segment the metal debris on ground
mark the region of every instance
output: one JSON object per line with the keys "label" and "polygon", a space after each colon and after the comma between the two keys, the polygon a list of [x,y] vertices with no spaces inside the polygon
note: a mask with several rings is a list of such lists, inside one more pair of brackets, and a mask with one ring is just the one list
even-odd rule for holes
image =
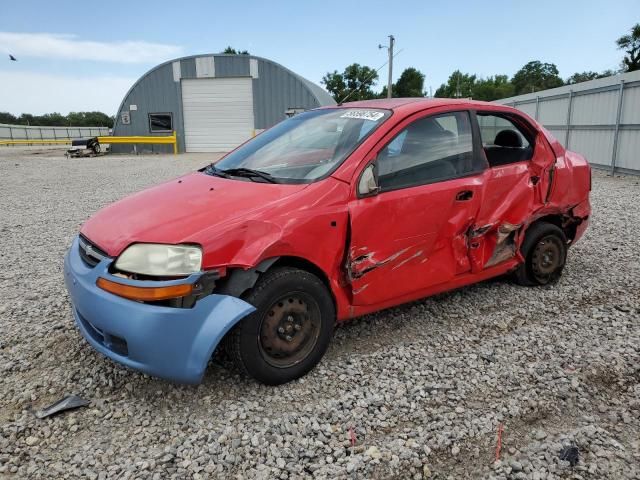
{"label": "metal debris on ground", "polygon": [[42,410],[39,411],[35,414],[37,418],[42,419],[53,415],[61,412],[89,405],[90,401],[84,399],[78,396],[74,395],[69,395],[56,402]]}
{"label": "metal debris on ground", "polygon": [[500,459],[501,452],[502,446],[502,437],[504,429],[503,423],[499,423],[498,425],[497,434],[497,438],[495,454],[495,461],[501,460]]}
{"label": "metal debris on ground", "polygon": [[576,465],[579,461],[579,450],[577,446],[573,445],[564,447],[560,452],[559,457],[561,460],[569,462],[572,467]]}

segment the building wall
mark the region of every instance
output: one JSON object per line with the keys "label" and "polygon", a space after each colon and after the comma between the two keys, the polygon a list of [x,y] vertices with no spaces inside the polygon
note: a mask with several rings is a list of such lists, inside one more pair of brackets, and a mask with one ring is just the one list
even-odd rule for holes
{"label": "building wall", "polygon": [[565,147],[584,155],[592,165],[622,172],[640,174],[640,71],[636,71],[595,80],[498,100],[497,103],[513,106],[523,111],[545,126]]}
{"label": "building wall", "polygon": [[[177,134],[179,151],[185,151],[182,105],[181,78],[199,78],[251,76],[253,85],[253,102],[255,125],[256,130],[266,129],[286,118],[285,111],[290,108],[310,109],[335,103],[330,95],[317,86],[280,65],[267,59],[245,55],[201,55],[178,59],[162,64],[145,74],[127,93],[118,111],[113,135],[154,135],[149,131],[148,113],[173,113],[173,127]],[[171,145],[136,145],[136,151],[171,152]],[[134,145],[112,145],[112,152],[131,152]],[[130,121],[128,125],[122,123],[122,112],[129,112]],[[131,110],[131,105],[135,105],[136,110]]]}

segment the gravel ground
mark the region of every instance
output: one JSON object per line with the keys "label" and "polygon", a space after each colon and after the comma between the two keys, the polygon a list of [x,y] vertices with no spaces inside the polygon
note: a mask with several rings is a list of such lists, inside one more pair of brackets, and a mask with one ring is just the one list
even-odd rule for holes
{"label": "gravel ground", "polygon": [[[63,282],[62,258],[82,222],[95,210],[125,195],[203,165],[209,156],[102,157],[91,159],[64,159],[58,150],[20,150],[0,148],[0,290],[0,477],[113,478],[527,478],[640,479],[640,208],[640,178],[594,175],[592,226],[583,240],[571,249],[565,274],[557,286],[527,289],[499,279],[365,317],[339,328],[325,360],[307,377],[282,387],[265,387],[211,364],[202,386],[178,386],[125,369],[94,352],[75,329]],[[41,421],[33,412],[72,392],[92,401],[89,407]],[[578,451],[578,463],[574,466],[558,457],[568,447]],[[498,425],[503,425],[501,460],[495,461]]]}

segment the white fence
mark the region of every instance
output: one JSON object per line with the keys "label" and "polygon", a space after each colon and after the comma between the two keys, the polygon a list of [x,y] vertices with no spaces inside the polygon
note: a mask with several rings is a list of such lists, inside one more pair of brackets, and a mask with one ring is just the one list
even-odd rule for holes
{"label": "white fence", "polygon": [[31,139],[40,141],[45,140],[69,139],[98,136],[104,136],[109,135],[109,127],[64,127],[32,126],[0,124],[0,139],[21,140],[27,140]]}
{"label": "white fence", "polygon": [[567,148],[585,156],[593,166],[607,168],[614,172],[640,174],[640,70],[595,80],[498,100],[495,102],[515,107],[525,112],[542,124]]}

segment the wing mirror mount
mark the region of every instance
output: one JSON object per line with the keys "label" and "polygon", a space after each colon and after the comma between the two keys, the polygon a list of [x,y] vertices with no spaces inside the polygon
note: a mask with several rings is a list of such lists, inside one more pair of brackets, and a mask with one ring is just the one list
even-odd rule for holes
{"label": "wing mirror mount", "polygon": [[377,194],[379,191],[379,187],[375,170],[375,164],[372,163],[367,166],[360,177],[358,184],[358,192],[359,196],[369,196]]}

